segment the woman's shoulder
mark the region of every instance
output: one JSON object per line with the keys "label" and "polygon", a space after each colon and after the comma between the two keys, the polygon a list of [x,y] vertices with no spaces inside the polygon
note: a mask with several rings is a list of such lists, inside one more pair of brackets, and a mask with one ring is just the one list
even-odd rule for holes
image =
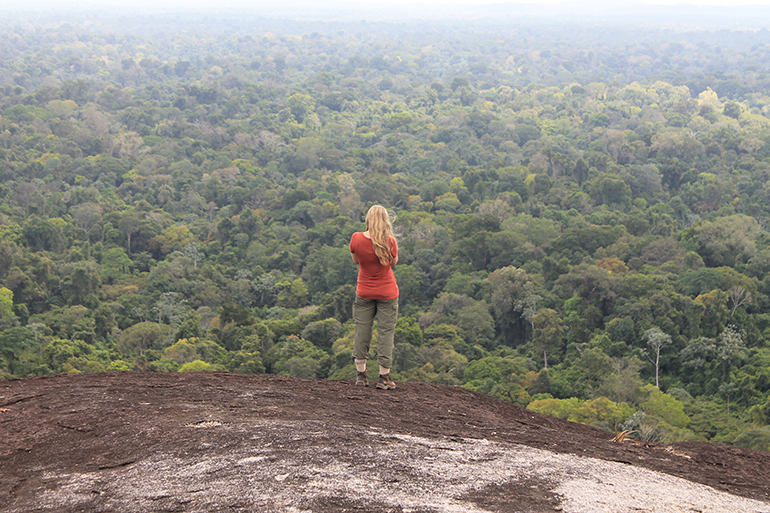
{"label": "woman's shoulder", "polygon": [[351,237],[350,242],[351,240],[351,244],[359,244],[363,243],[367,239],[364,233],[365,232],[354,232]]}

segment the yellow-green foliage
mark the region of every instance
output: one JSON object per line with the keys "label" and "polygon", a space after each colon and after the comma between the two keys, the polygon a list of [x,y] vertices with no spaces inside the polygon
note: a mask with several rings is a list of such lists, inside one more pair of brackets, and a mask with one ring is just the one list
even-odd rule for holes
{"label": "yellow-green foliage", "polygon": [[12,291],[4,287],[0,287],[0,322],[4,319],[9,318],[13,313],[13,295]]}
{"label": "yellow-green foliage", "polygon": [[189,341],[183,338],[179,340],[174,344],[164,350],[163,354],[166,358],[175,360],[181,365],[192,362],[199,359],[201,357],[194,346],[189,342],[195,342],[194,338]]}
{"label": "yellow-green foliage", "polygon": [[672,426],[680,428],[685,428],[689,424],[690,420],[684,412],[684,405],[672,396],[664,393],[652,384],[648,384],[641,388],[641,393],[643,397],[647,396],[647,400],[640,404],[640,408],[649,415],[657,416]]}
{"label": "yellow-green foliage", "polygon": [[178,372],[189,372],[210,371],[215,370],[213,365],[207,363],[200,360],[195,360],[195,361],[187,363],[183,365],[179,368]]}
{"label": "yellow-green foliage", "polygon": [[592,400],[582,401],[574,397],[567,399],[541,399],[533,401],[528,405],[527,409],[584,424],[593,424],[600,421],[614,425],[623,421],[632,415],[636,411],[625,402],[617,403],[604,397],[600,397]]}
{"label": "yellow-green foliage", "polygon": [[106,368],[107,371],[128,371],[133,370],[128,363],[122,360],[113,360]]}
{"label": "yellow-green foliage", "polygon": [[106,369],[100,362],[83,358],[71,357],[62,367],[62,372],[75,374],[84,373],[102,372]]}
{"label": "yellow-green foliage", "polygon": [[581,401],[577,398],[573,397],[568,399],[558,399],[554,398],[544,399],[540,399],[530,402],[526,409],[564,419],[568,419],[572,411],[579,406]]}
{"label": "yellow-green foliage", "polygon": [[616,403],[604,397],[600,397],[593,400],[586,401],[572,411],[568,419],[571,421],[589,425],[601,421],[607,422],[611,425],[615,425],[626,419],[636,411],[625,402]]}
{"label": "yellow-green foliage", "polygon": [[[345,327],[347,331],[344,335],[334,341],[332,345],[332,353],[337,354],[343,351],[352,354],[354,343],[354,334],[352,322],[350,325]],[[370,353],[376,354],[377,341],[378,339],[376,326],[373,330],[372,338],[370,346]]]}

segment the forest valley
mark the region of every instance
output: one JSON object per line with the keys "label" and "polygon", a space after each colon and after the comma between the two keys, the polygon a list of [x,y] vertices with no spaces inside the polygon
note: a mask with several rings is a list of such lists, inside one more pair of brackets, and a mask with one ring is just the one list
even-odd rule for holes
{"label": "forest valley", "polygon": [[394,214],[400,256],[395,272],[401,292],[393,374],[396,380],[458,385],[554,416],[651,441],[716,441],[770,451],[770,32],[479,22],[313,22],[185,16],[114,18],[95,16],[65,22],[41,15],[3,22],[0,34],[0,378],[59,373],[225,371],[336,379],[353,378],[351,309],[357,272],[347,248],[351,233],[364,229],[363,213],[377,202]]}

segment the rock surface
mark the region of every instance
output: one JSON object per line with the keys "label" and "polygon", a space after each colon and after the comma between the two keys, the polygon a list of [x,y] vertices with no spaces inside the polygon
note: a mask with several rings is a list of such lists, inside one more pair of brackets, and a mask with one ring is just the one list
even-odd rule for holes
{"label": "rock surface", "polygon": [[671,512],[685,511],[770,513],[770,454],[711,443],[654,444],[628,441],[617,443],[604,431],[546,416],[459,387],[401,382],[394,391],[352,386],[352,382],[295,379],[276,376],[215,373],[164,374],[104,373],[37,377],[0,382],[0,512],[296,511],[343,512],[609,512],[628,511]]}

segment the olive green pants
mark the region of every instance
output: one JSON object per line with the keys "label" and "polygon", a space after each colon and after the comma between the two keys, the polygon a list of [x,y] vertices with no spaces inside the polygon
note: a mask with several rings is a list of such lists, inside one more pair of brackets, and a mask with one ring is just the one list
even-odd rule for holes
{"label": "olive green pants", "polygon": [[392,364],[394,341],[394,335],[398,313],[398,298],[390,300],[380,300],[366,299],[356,296],[352,309],[352,315],[355,322],[353,359],[366,360],[369,351],[372,334],[373,322],[377,320],[378,332],[378,353],[377,362],[383,367],[390,369]]}

